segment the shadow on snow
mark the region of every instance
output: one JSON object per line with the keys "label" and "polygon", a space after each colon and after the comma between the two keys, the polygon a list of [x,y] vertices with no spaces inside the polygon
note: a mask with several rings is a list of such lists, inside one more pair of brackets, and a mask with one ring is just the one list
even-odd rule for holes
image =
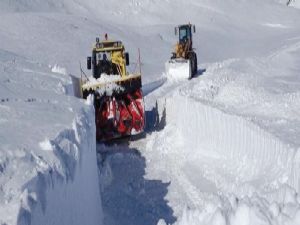
{"label": "shadow on snow", "polygon": [[192,77],[195,78],[202,76],[206,71],[206,69],[198,69],[197,73]]}
{"label": "shadow on snow", "polygon": [[145,179],[145,175],[146,161],[138,149],[129,147],[129,141],[140,139],[153,132],[162,130],[166,124],[166,112],[164,107],[160,114],[157,102],[155,106],[150,110],[145,112],[146,122],[145,130],[144,134],[127,138],[104,144],[99,143],[97,146],[98,158],[98,166],[100,173],[103,211],[105,216],[105,225],[156,225],[161,218],[168,224],[172,224],[177,220],[173,215],[173,211],[165,198],[168,192],[168,187],[171,183],[165,183],[160,180],[151,180]]}
{"label": "shadow on snow", "polygon": [[166,125],[166,109],[164,106],[161,116],[158,109],[158,104],[156,101],[156,105],[150,110],[145,112],[146,121],[145,132],[149,134],[150,134],[155,131],[159,131],[163,130]]}
{"label": "shadow on snow", "polygon": [[102,202],[106,225],[142,225],[156,225],[160,219],[164,219],[167,224],[172,224],[177,220],[173,215],[173,210],[169,207],[165,197],[168,191],[168,187],[170,183],[164,183],[159,180],[149,180],[144,178],[146,164],[144,158],[137,149],[128,148],[127,144],[116,145],[108,147],[103,145],[98,145],[98,164],[101,178]]}

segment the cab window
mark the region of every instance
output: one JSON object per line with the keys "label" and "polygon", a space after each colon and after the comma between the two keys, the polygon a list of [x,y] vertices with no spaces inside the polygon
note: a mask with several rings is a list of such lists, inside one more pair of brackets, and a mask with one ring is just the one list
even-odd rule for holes
{"label": "cab window", "polygon": [[189,27],[183,27],[179,28],[179,38],[180,42],[184,42],[184,41],[192,39],[191,38],[191,34],[189,29],[187,28]]}

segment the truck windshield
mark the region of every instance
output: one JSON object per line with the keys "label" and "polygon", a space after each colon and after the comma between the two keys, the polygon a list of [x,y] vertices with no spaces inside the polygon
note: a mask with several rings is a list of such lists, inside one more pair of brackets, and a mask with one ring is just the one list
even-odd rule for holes
{"label": "truck windshield", "polygon": [[109,52],[97,52],[96,54],[96,58],[97,62],[104,60],[109,61],[111,61],[111,53]]}
{"label": "truck windshield", "polygon": [[94,63],[94,68],[93,75],[96,79],[100,77],[102,75],[100,74],[114,75],[118,74],[118,70],[117,65],[112,62],[111,53],[112,52],[94,52],[93,54],[95,65]]}
{"label": "truck windshield", "polygon": [[180,27],[179,30],[179,41],[181,42],[185,42],[186,40],[190,40],[191,38],[191,33],[189,28],[187,27]]}

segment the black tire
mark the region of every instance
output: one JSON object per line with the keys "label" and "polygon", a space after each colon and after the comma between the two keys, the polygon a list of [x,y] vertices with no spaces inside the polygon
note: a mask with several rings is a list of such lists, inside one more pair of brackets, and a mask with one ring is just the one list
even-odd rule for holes
{"label": "black tire", "polygon": [[194,75],[197,75],[198,71],[197,57],[197,55],[198,54],[194,53],[195,62],[195,66]]}
{"label": "black tire", "polygon": [[189,55],[190,64],[191,72],[191,77],[192,79],[197,72],[197,58],[195,53],[193,52],[192,51]]}
{"label": "black tire", "polygon": [[188,78],[191,79],[193,78],[193,59],[192,58],[193,57],[189,58],[190,65],[189,65],[191,73],[190,75],[192,76]]}
{"label": "black tire", "polygon": [[171,60],[176,59],[176,53],[172,53]]}

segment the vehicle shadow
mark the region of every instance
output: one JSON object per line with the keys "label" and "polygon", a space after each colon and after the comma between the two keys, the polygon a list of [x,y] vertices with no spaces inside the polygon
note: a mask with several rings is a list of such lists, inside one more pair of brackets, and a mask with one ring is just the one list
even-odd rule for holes
{"label": "vehicle shadow", "polygon": [[197,73],[192,77],[195,78],[202,76],[206,71],[205,67],[204,69],[198,69]]}
{"label": "vehicle shadow", "polygon": [[108,146],[112,146],[118,144],[125,144],[130,145],[128,144],[132,141],[138,141],[138,140],[146,138],[146,135],[151,133],[155,131],[159,131],[163,130],[166,125],[166,109],[164,106],[161,113],[159,113],[159,109],[157,101],[155,105],[151,110],[145,111],[145,125],[144,132],[134,135],[110,140],[103,142],[98,142],[98,144],[104,143]]}
{"label": "vehicle shadow", "polygon": [[161,218],[168,224],[172,224],[177,220],[173,215],[173,211],[168,204],[168,202],[165,198],[168,191],[168,187],[170,183],[165,183],[160,180],[154,180],[144,179],[146,166],[145,159],[137,149],[130,148],[125,144],[121,145],[109,146],[101,145],[97,146],[99,155],[98,160],[98,165],[100,173],[103,212],[104,212],[104,225],[156,225]]}
{"label": "vehicle shadow", "polygon": [[166,125],[166,109],[164,106],[160,115],[158,105],[157,100],[155,106],[150,110],[145,112],[146,120],[145,132],[150,133],[151,133],[154,131],[159,131],[163,130]]}

